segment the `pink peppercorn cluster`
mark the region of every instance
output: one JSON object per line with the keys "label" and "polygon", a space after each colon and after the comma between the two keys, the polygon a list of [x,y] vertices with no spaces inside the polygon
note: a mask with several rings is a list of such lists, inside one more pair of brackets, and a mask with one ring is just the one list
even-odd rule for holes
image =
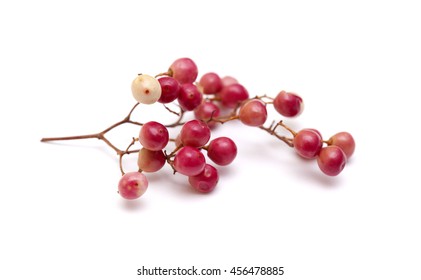
{"label": "pink peppercorn cluster", "polygon": [[[176,141],[176,149],[169,155],[163,151],[169,141],[169,134],[165,126],[156,122],[145,123],[140,131],[139,140],[143,147],[139,153],[138,163],[140,172],[155,172],[162,168],[166,162],[172,166],[175,172],[188,176],[188,180],[191,186],[200,192],[211,192],[219,181],[218,170],[206,161],[202,151],[206,151],[208,158],[215,164],[223,166],[229,164],[236,158],[237,148],[233,140],[227,137],[222,137],[214,139],[209,142],[211,134],[211,129],[215,124],[237,119],[247,126],[262,127],[268,119],[267,105],[272,104],[277,112],[284,117],[295,117],[302,113],[303,107],[303,101],[301,97],[294,93],[282,91],[274,98],[251,98],[246,88],[234,78],[229,76],[221,78],[218,74],[212,72],[206,73],[196,82],[198,75],[198,69],[194,61],[188,58],[181,58],[172,63],[168,71],[158,78],[140,75],[133,81],[132,89],[133,95],[139,103],[151,104],[150,99],[165,104],[176,100],[182,111],[193,111],[196,119],[186,122],[182,127]],[[304,129],[298,132],[291,131],[293,137],[289,140],[297,154],[304,158],[317,160],[318,165],[323,173],[332,176],[338,175],[343,169],[347,160],[355,150],[355,143],[351,134],[344,132],[339,133],[331,137],[328,141],[324,141],[319,131],[315,129]],[[132,177],[139,182],[138,188],[144,187],[144,177],[140,181],[138,173],[126,173],[122,178],[119,185],[119,190],[123,197],[132,198],[137,195],[126,196],[128,187],[136,194],[142,193],[125,182],[130,182],[126,177]],[[225,117],[221,118],[221,109],[231,109],[232,113]],[[327,146],[323,147],[324,142]]]}
{"label": "pink peppercorn cluster", "polygon": [[[149,186],[145,173],[158,172],[167,164],[172,168],[173,172],[186,176],[190,186],[200,193],[209,193],[215,188],[219,180],[218,169],[233,162],[237,154],[237,147],[233,140],[228,137],[212,138],[211,130],[220,124],[230,121],[239,121],[245,125],[261,129],[292,147],[299,156],[306,159],[315,159],[320,170],[328,176],[335,176],[342,172],[349,158],[354,154],[355,142],[351,134],[347,132],[340,132],[332,136],[327,140],[323,140],[321,133],[313,128],[303,129],[297,132],[288,127],[282,120],[273,122],[267,127],[268,114],[267,106],[272,106],[280,116],[290,118],[299,116],[303,110],[303,99],[295,93],[282,90],[274,97],[265,95],[252,97],[244,86],[231,76],[221,77],[215,72],[204,73],[198,80],[198,68],[191,58],[180,58],[173,62],[166,72],[154,76],[139,74],[132,82],[131,89],[133,96],[137,102],[125,119],[97,134],[69,137],[44,138],[40,141],[68,140],[75,139],[98,138],[115,150],[120,157],[120,168],[122,175],[118,185],[118,191],[123,198],[135,199],[143,195]],[[169,111],[179,116],[178,121],[170,125],[165,125],[157,121],[139,123],[131,120],[131,113],[139,104],[162,104]],[[105,136],[107,132],[124,123],[129,123],[141,126],[139,134],[125,150],[121,150],[114,146]],[[123,155],[138,152],[138,170],[124,173],[121,162]],[[167,107],[170,102],[179,107],[180,112],[176,113]],[[194,119],[183,121],[186,112],[192,112]],[[136,143],[141,144],[141,148],[137,150],[129,150]],[[181,128],[170,137],[170,129]],[[283,129],[289,136],[279,133],[279,129]]]}

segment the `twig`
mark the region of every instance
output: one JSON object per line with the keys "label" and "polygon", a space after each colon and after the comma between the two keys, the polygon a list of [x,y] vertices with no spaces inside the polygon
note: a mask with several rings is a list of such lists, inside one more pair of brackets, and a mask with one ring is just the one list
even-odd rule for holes
{"label": "twig", "polygon": [[109,127],[98,133],[92,134],[74,136],[58,137],[41,138],[41,142],[60,141],[75,140],[84,139],[95,138],[103,141],[117,153],[117,155],[120,155],[124,153],[123,151],[119,149],[114,145],[106,138],[105,134],[115,128],[123,124],[128,123],[139,125],[144,125],[141,123],[135,122],[131,120],[131,116],[136,107],[140,104],[136,103],[132,108],[126,117],[122,120],[114,124]]}
{"label": "twig", "polygon": [[259,126],[259,128],[269,133],[269,134],[274,136],[288,145],[288,146],[293,147],[293,139],[280,135],[277,133],[276,132],[277,127],[281,125],[282,124],[282,120],[275,125],[273,121],[272,123],[269,127]]}
{"label": "twig", "polygon": [[132,141],[128,146],[125,151],[120,153],[119,156],[119,162],[120,170],[123,176],[125,174],[123,169],[122,160],[122,159],[125,154],[135,153],[133,152],[139,152],[139,150],[129,150],[135,143],[135,142],[139,140],[133,137],[132,140]]}

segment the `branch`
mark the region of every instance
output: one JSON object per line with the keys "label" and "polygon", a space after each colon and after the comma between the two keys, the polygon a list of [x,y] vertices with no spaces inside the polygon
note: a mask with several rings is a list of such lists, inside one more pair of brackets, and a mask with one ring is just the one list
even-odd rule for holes
{"label": "branch", "polygon": [[282,125],[282,121],[279,121],[274,127],[274,122],[272,122],[272,123],[269,127],[259,126],[259,128],[269,133],[269,134],[274,136],[288,145],[288,146],[293,147],[293,139],[280,135],[274,131],[278,128],[277,127],[281,125],[284,127],[287,127],[283,125]]}

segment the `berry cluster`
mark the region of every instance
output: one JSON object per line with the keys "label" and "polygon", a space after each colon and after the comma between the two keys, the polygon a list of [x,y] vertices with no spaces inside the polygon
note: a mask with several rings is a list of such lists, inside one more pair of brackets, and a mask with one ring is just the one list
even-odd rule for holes
{"label": "berry cluster", "polygon": [[[272,122],[270,126],[264,126],[268,117],[267,106],[272,104],[277,112],[284,117],[295,117],[301,114],[303,107],[303,99],[293,92],[280,91],[275,98],[266,95],[251,97],[245,87],[234,78],[229,76],[221,78],[218,74],[212,72],[204,74],[197,82],[198,69],[194,61],[188,58],[180,58],[173,62],[167,72],[152,76],[140,73],[133,81],[131,87],[132,93],[137,102],[125,118],[99,133],[86,135],[66,137],[44,138],[40,141],[68,140],[94,138],[102,140],[118,153],[120,160],[120,168],[122,175],[118,185],[118,191],[124,199],[137,199],[147,190],[148,182],[145,173],[159,171],[166,163],[177,173],[187,176],[191,186],[199,192],[206,193],[211,192],[216,186],[219,180],[218,169],[206,161],[205,154],[212,163],[219,166],[225,166],[233,162],[237,154],[237,147],[233,140],[227,137],[211,138],[211,129],[228,121],[239,121],[244,124],[264,130],[294,149],[299,156],[308,159],[316,159],[320,169],[325,175],[336,176],[343,170],[347,161],[354,154],[355,142],[351,134],[347,132],[341,132],[334,135],[327,140],[323,140],[321,133],[315,129],[307,128],[297,132],[285,125],[283,121]],[[132,120],[131,116],[138,104],[157,104],[161,103],[168,111],[177,115],[179,120],[167,126],[155,121],[140,123]],[[130,123],[141,127],[138,137],[134,137],[128,147],[124,150],[119,149],[106,138],[106,133],[124,123]],[[123,155],[138,153],[138,171],[124,173],[122,165]],[[181,127],[175,138],[170,138],[169,128]],[[183,123],[183,118],[186,112],[193,112],[195,118]],[[166,106],[170,103],[174,103],[181,109],[178,113]],[[290,134],[290,138],[277,132],[280,127]],[[131,149],[135,143],[140,143],[142,149]],[[173,142],[174,149],[168,149],[170,142]]]}

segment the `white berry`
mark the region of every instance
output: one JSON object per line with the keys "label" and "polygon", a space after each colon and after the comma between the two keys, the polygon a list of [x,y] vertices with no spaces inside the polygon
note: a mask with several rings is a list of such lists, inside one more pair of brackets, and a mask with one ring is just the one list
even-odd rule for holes
{"label": "white berry", "polygon": [[157,79],[151,76],[145,74],[141,74],[136,77],[133,81],[131,87],[132,92],[133,96],[139,103],[146,104],[152,104],[156,102],[160,98],[161,94],[161,88],[160,84]]}

